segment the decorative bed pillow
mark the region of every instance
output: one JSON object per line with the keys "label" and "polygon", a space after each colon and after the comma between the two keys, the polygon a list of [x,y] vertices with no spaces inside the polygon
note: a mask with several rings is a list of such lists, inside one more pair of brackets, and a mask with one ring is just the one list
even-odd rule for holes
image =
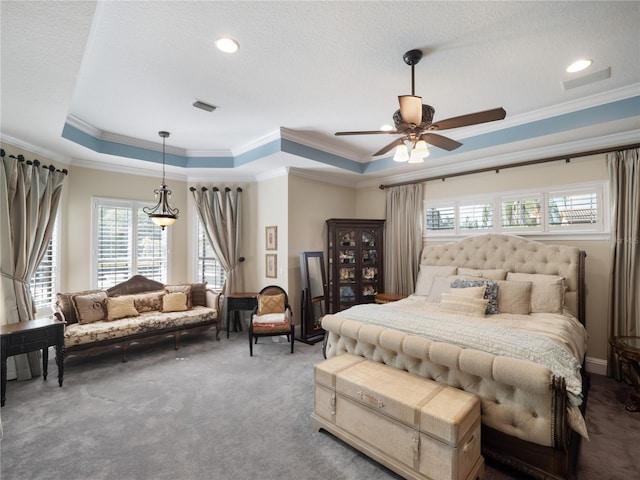
{"label": "decorative bed pillow", "polygon": [[121,296],[119,297],[109,297],[106,299],[107,315],[107,320],[111,321],[127,317],[139,316],[139,312],[135,308],[133,296]]}
{"label": "decorative bed pillow", "polygon": [[474,298],[483,299],[485,294],[486,285],[480,285],[482,286],[466,287],[462,288],[458,287],[451,287],[448,293],[453,295],[464,296]]}
{"label": "decorative bed pillow", "polygon": [[167,293],[172,293],[181,292],[186,294],[187,300],[187,309],[191,309],[193,305],[192,302],[192,286],[189,284],[182,285],[165,285],[165,289]]}
{"label": "decorative bed pillow", "polygon": [[105,319],[105,300],[107,299],[107,295],[106,291],[98,291],[90,293],[72,295],[72,301],[78,323],[85,324],[103,320]]}
{"label": "decorative bed pillow", "polygon": [[419,273],[416,281],[415,292],[414,290],[415,295],[430,296],[434,282],[437,277],[445,277],[455,275],[457,270],[457,266],[436,266],[420,265]]}
{"label": "decorative bed pillow", "polygon": [[257,297],[258,305],[258,315],[263,315],[275,313],[285,313],[285,294],[269,295],[260,295],[260,293]]}
{"label": "decorative bed pillow", "polygon": [[173,312],[184,311],[188,310],[187,298],[187,294],[184,292],[165,293],[162,298],[162,312]]}
{"label": "decorative bed pillow", "polygon": [[564,277],[557,275],[534,274],[518,273],[509,272],[506,279],[510,281],[532,282],[531,299],[531,313],[562,313],[563,309],[565,288],[564,281]]}
{"label": "decorative bed pillow", "polygon": [[495,281],[500,280],[505,280],[507,273],[507,271],[503,269],[477,269],[465,268],[459,267],[457,271],[457,275],[465,275],[485,278],[490,279]]}
{"label": "decorative bed pillow", "polygon": [[500,312],[514,314],[528,315],[531,310],[531,298],[532,282],[520,282],[503,280],[498,282],[498,305]]}
{"label": "decorative bed pillow", "polygon": [[478,317],[484,317],[488,302],[486,299],[481,299],[464,296],[448,294],[442,294],[442,299],[439,307],[440,311],[451,313],[460,314]]}
{"label": "decorative bed pillow", "polygon": [[483,297],[487,302],[485,314],[499,314],[498,293],[498,284],[490,279],[475,279],[471,280],[465,279],[457,279],[452,282],[451,286],[454,290],[455,288],[464,289],[483,286],[485,287]]}

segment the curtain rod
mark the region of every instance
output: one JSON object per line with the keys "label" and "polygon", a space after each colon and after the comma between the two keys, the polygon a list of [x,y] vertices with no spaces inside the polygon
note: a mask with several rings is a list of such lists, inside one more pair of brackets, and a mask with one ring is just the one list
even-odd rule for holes
{"label": "curtain rod", "polygon": [[[16,158],[20,162],[24,162],[29,165],[32,165],[36,167],[41,167],[41,162],[35,158],[33,161],[24,159],[26,158],[22,155],[20,153],[17,157],[13,155],[7,156],[10,158]],[[42,168],[49,170],[51,172],[56,172],[54,171],[60,172],[65,175],[69,174],[67,169],[61,169],[63,170],[58,169],[53,165],[42,165]],[[0,157],[5,158],[6,154],[4,149],[0,149]]]}
{"label": "curtain rod", "polygon": [[416,184],[436,180],[440,180],[444,181],[447,178],[462,176],[493,171],[497,173],[503,169],[525,166],[564,160],[569,163],[571,159],[576,158],[623,150],[636,148],[640,148],[640,143],[615,147],[611,147],[604,149],[586,151],[578,153],[557,156],[534,160],[530,160],[501,166],[487,167],[461,172],[441,175],[388,185],[382,184],[378,188],[382,190],[393,187]]}

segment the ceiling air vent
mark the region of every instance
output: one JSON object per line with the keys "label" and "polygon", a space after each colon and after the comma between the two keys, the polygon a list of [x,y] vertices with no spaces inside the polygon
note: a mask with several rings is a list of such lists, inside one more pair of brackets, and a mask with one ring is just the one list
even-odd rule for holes
{"label": "ceiling air vent", "polygon": [[197,100],[193,103],[194,108],[195,107],[209,112],[211,112],[217,109],[219,107],[212,105],[208,104],[204,102]]}

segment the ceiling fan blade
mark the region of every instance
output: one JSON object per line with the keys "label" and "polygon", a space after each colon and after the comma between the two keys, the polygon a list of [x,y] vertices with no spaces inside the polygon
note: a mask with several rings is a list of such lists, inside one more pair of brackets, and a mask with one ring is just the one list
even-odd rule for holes
{"label": "ceiling fan blade", "polygon": [[375,156],[379,156],[384,154],[388,152],[393,149],[393,148],[402,144],[403,144],[404,138],[400,138],[395,140],[386,146],[381,149],[377,152],[372,155]]}
{"label": "ceiling fan blade", "polygon": [[428,129],[441,130],[462,127],[504,119],[506,115],[506,111],[502,107],[494,109],[483,111],[451,118],[435,122]]}
{"label": "ceiling fan blade", "polygon": [[422,97],[411,95],[398,96],[398,97],[402,119],[406,124],[420,125],[422,121]]}
{"label": "ceiling fan blade", "polygon": [[433,133],[425,133],[420,136],[420,139],[424,140],[429,144],[446,150],[451,151],[460,147],[463,144],[452,139]]}
{"label": "ceiling fan blade", "polygon": [[373,131],[356,131],[340,132],[336,132],[334,135],[338,136],[355,135],[381,134],[397,134],[402,133],[395,130],[387,131],[379,130],[375,130]]}

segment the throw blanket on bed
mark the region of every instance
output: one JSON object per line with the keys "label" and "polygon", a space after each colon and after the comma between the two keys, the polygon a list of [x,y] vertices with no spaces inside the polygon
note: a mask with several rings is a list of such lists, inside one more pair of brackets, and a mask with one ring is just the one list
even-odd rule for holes
{"label": "throw blanket on bed", "polygon": [[572,405],[577,406],[582,403],[582,385],[580,373],[581,365],[573,355],[559,344],[551,339],[528,331],[507,328],[502,326],[480,321],[476,318],[430,312],[420,312],[413,309],[409,311],[390,304],[383,305],[365,304],[352,307],[339,313],[340,317],[365,323],[394,329],[410,334],[419,335],[434,341],[449,343],[464,348],[470,348],[498,355],[527,360],[545,366],[557,376],[565,378],[569,400]]}

